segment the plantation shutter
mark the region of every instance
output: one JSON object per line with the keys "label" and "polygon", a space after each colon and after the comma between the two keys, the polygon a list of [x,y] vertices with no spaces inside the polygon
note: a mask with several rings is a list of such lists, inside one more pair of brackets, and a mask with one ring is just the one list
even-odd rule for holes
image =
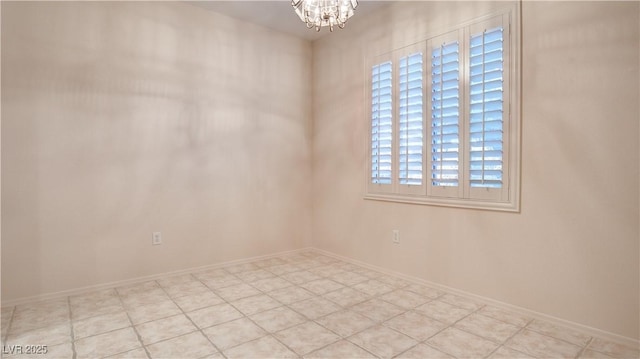
{"label": "plantation shutter", "polygon": [[431,51],[431,177],[431,186],[454,187],[459,186],[460,142],[460,67],[459,44],[458,40],[437,44],[435,41]]}
{"label": "plantation shutter", "polygon": [[503,102],[504,82],[504,74],[503,27],[496,27],[470,36],[469,112],[469,179],[471,187],[496,188],[503,188],[503,132],[504,110]]}
{"label": "plantation shutter", "polygon": [[392,106],[392,71],[393,67],[391,61],[387,61],[376,65],[372,67],[372,92],[371,115],[371,183],[376,184],[386,184],[390,185],[392,182],[392,139],[393,135],[392,114],[393,113]]}
{"label": "plantation shutter", "polygon": [[400,58],[398,68],[399,77],[398,82],[399,91],[398,106],[398,177],[400,185],[407,185],[420,186],[423,182],[423,53],[418,52]]}

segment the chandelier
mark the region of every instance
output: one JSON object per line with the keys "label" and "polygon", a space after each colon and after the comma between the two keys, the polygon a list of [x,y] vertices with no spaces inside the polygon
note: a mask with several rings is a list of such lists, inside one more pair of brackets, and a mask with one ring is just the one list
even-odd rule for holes
{"label": "chandelier", "polygon": [[296,13],[309,29],[314,28],[318,31],[327,25],[332,32],[336,24],[340,29],[344,28],[347,20],[354,14],[354,10],[357,6],[357,0],[292,0],[292,5]]}

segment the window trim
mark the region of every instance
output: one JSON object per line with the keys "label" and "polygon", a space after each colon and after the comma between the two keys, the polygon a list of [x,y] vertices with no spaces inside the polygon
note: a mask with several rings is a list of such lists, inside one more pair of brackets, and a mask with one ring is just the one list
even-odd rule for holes
{"label": "window trim", "polygon": [[[368,125],[367,156],[367,177],[364,199],[371,200],[472,209],[478,209],[520,213],[521,150],[521,5],[516,3],[510,6],[460,24],[411,44],[378,56],[370,56],[365,62],[367,74],[366,81],[367,121]],[[430,176],[431,160],[429,145],[431,138],[431,101],[428,83],[430,76],[430,49],[427,42],[455,31],[464,33],[463,41],[460,45],[465,47],[466,54],[472,27],[501,16],[506,27],[505,32],[508,36],[508,45],[504,55],[509,60],[505,62],[504,74],[508,78],[504,85],[505,102],[503,126],[505,133],[503,140],[506,150],[503,159],[503,184],[499,200],[474,198],[464,198],[470,193],[464,193],[462,197],[437,196],[432,193]],[[399,191],[399,183],[396,164],[392,169],[392,184],[382,190],[370,181],[371,167],[371,96],[371,69],[383,55],[393,62],[394,76],[393,98],[396,102],[398,54],[402,52],[408,53],[407,49],[416,47],[424,50],[423,84],[425,91],[423,98],[424,115],[423,138],[424,147],[423,154],[423,185],[427,189],[419,193],[408,191]],[[394,130],[392,148],[393,161],[398,161],[396,133],[398,126],[397,113],[398,109],[394,105],[393,126]],[[468,89],[467,84],[461,92],[461,116],[466,117]],[[468,80],[468,66],[461,65],[461,82]],[[471,192],[471,185],[460,185],[458,192]],[[467,144],[461,141],[461,156],[467,156]],[[465,117],[462,131],[468,131],[468,123]],[[468,161],[464,161],[462,171],[468,172]],[[473,188],[473,192],[483,192],[486,188]],[[460,62],[469,61],[463,57]]]}

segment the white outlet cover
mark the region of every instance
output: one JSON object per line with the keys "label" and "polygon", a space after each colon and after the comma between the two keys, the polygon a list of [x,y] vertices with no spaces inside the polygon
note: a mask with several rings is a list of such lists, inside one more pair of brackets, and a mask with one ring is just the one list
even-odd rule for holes
{"label": "white outlet cover", "polygon": [[162,244],[162,239],[161,232],[153,232],[152,235],[152,245],[158,245]]}

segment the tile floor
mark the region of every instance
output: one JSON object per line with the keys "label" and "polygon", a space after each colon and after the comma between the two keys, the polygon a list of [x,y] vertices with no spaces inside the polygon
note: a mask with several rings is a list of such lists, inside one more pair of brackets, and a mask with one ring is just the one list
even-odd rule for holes
{"label": "tile floor", "polygon": [[548,323],[528,318],[449,293],[412,283],[310,251],[217,269],[170,277],[144,283],[31,304],[2,309],[3,358],[30,357],[9,352],[18,345],[47,345],[48,355],[32,355],[40,358],[310,358],[638,358],[638,351]]}

